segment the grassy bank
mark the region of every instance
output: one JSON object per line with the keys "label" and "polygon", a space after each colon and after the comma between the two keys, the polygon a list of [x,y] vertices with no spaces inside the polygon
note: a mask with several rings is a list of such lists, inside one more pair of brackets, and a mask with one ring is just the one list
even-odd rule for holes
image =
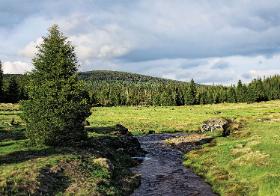
{"label": "grassy bank", "polygon": [[213,142],[205,146],[200,150],[192,151],[186,155],[185,165],[193,168],[195,172],[205,177],[208,182],[212,185],[214,190],[223,195],[280,195],[280,101],[270,101],[270,102],[247,104],[225,104],[198,106],[168,107],[129,107],[93,108],[93,116],[89,118],[90,123],[100,126],[109,126],[118,123],[123,124],[136,134],[143,133],[153,130],[157,132],[191,131],[198,130],[201,122],[210,118],[223,117],[234,119],[242,124],[242,128],[229,137],[224,138],[220,137],[216,138]]}
{"label": "grassy bank", "polygon": [[[107,132],[107,134],[97,133],[89,127],[90,139],[71,147],[52,148],[47,146],[35,147],[29,146],[28,141],[24,135],[24,125],[18,116],[20,112],[17,105],[5,104],[1,104],[0,109],[0,195],[60,195],[64,194],[87,195],[126,195],[132,191],[139,182],[139,178],[131,173],[129,168],[135,164],[130,157],[137,152],[132,151],[137,148],[127,137],[118,137]],[[129,152],[125,147],[130,147]]]}

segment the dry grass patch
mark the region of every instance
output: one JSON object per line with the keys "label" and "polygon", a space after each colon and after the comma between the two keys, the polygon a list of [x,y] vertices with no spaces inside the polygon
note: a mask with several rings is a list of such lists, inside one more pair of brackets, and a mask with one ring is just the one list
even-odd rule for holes
{"label": "dry grass patch", "polygon": [[191,135],[182,136],[178,136],[173,138],[167,139],[165,141],[166,143],[174,145],[178,145],[182,143],[195,143],[205,139],[211,138],[212,137],[205,134],[189,134]]}
{"label": "dry grass patch", "polygon": [[269,155],[261,152],[259,151],[250,151],[231,161],[231,164],[234,166],[240,166],[252,164],[252,165],[261,166],[268,165]]}
{"label": "dry grass patch", "polygon": [[259,144],[260,144],[260,139],[262,139],[258,136],[256,135],[248,139],[248,141],[245,145],[239,144],[235,146],[236,147],[231,150],[231,155],[238,158],[236,158],[229,163],[233,166],[238,166],[247,165],[251,164],[259,166],[263,166],[268,164],[269,155],[265,153],[259,151],[255,151],[251,148],[253,147]]}
{"label": "dry grass patch", "polygon": [[165,142],[166,143],[171,146],[176,148],[184,152],[187,152],[191,150],[199,148],[201,145],[209,142],[214,138],[210,136],[205,134],[191,134],[189,135],[183,136],[179,136],[174,138],[166,139]]}

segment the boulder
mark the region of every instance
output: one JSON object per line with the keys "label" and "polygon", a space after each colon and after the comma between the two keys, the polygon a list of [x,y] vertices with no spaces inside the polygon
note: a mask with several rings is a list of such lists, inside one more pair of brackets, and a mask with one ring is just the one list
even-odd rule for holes
{"label": "boulder", "polygon": [[223,118],[214,118],[203,122],[201,126],[201,131],[204,132],[209,131],[213,132],[213,131],[217,132],[221,132],[222,136],[228,136],[230,133],[230,127],[231,121],[227,119]]}

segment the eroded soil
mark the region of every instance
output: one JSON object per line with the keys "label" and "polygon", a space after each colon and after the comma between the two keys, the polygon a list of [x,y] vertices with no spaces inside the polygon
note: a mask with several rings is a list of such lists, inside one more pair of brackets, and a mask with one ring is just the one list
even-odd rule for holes
{"label": "eroded soil", "polygon": [[[142,147],[147,153],[145,158],[141,164],[135,168],[133,168],[133,172],[137,173],[141,175],[141,186],[131,195],[136,196],[158,195],[171,196],[198,195],[206,195],[208,196],[215,195],[212,191],[210,185],[203,181],[203,179],[195,174],[189,169],[183,166],[182,161],[183,153],[180,151],[167,145],[164,140],[175,137],[182,136],[185,134],[152,134],[138,137]],[[192,145],[190,145],[190,150],[195,147]]]}

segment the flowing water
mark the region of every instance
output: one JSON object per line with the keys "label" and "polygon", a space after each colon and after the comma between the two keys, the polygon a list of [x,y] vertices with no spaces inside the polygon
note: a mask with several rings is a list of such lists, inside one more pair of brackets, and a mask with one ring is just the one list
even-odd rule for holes
{"label": "flowing water", "polygon": [[183,135],[184,134],[152,134],[138,137],[142,147],[147,152],[146,156],[141,164],[133,169],[133,172],[137,173],[141,175],[141,184],[139,188],[135,190],[132,196],[147,196],[156,195],[173,196],[196,195],[202,195],[208,196],[215,195],[212,191],[210,185],[203,181],[203,179],[192,172],[192,170],[187,168],[183,166],[182,161],[183,152],[170,147],[165,144],[163,140],[170,138]]}

